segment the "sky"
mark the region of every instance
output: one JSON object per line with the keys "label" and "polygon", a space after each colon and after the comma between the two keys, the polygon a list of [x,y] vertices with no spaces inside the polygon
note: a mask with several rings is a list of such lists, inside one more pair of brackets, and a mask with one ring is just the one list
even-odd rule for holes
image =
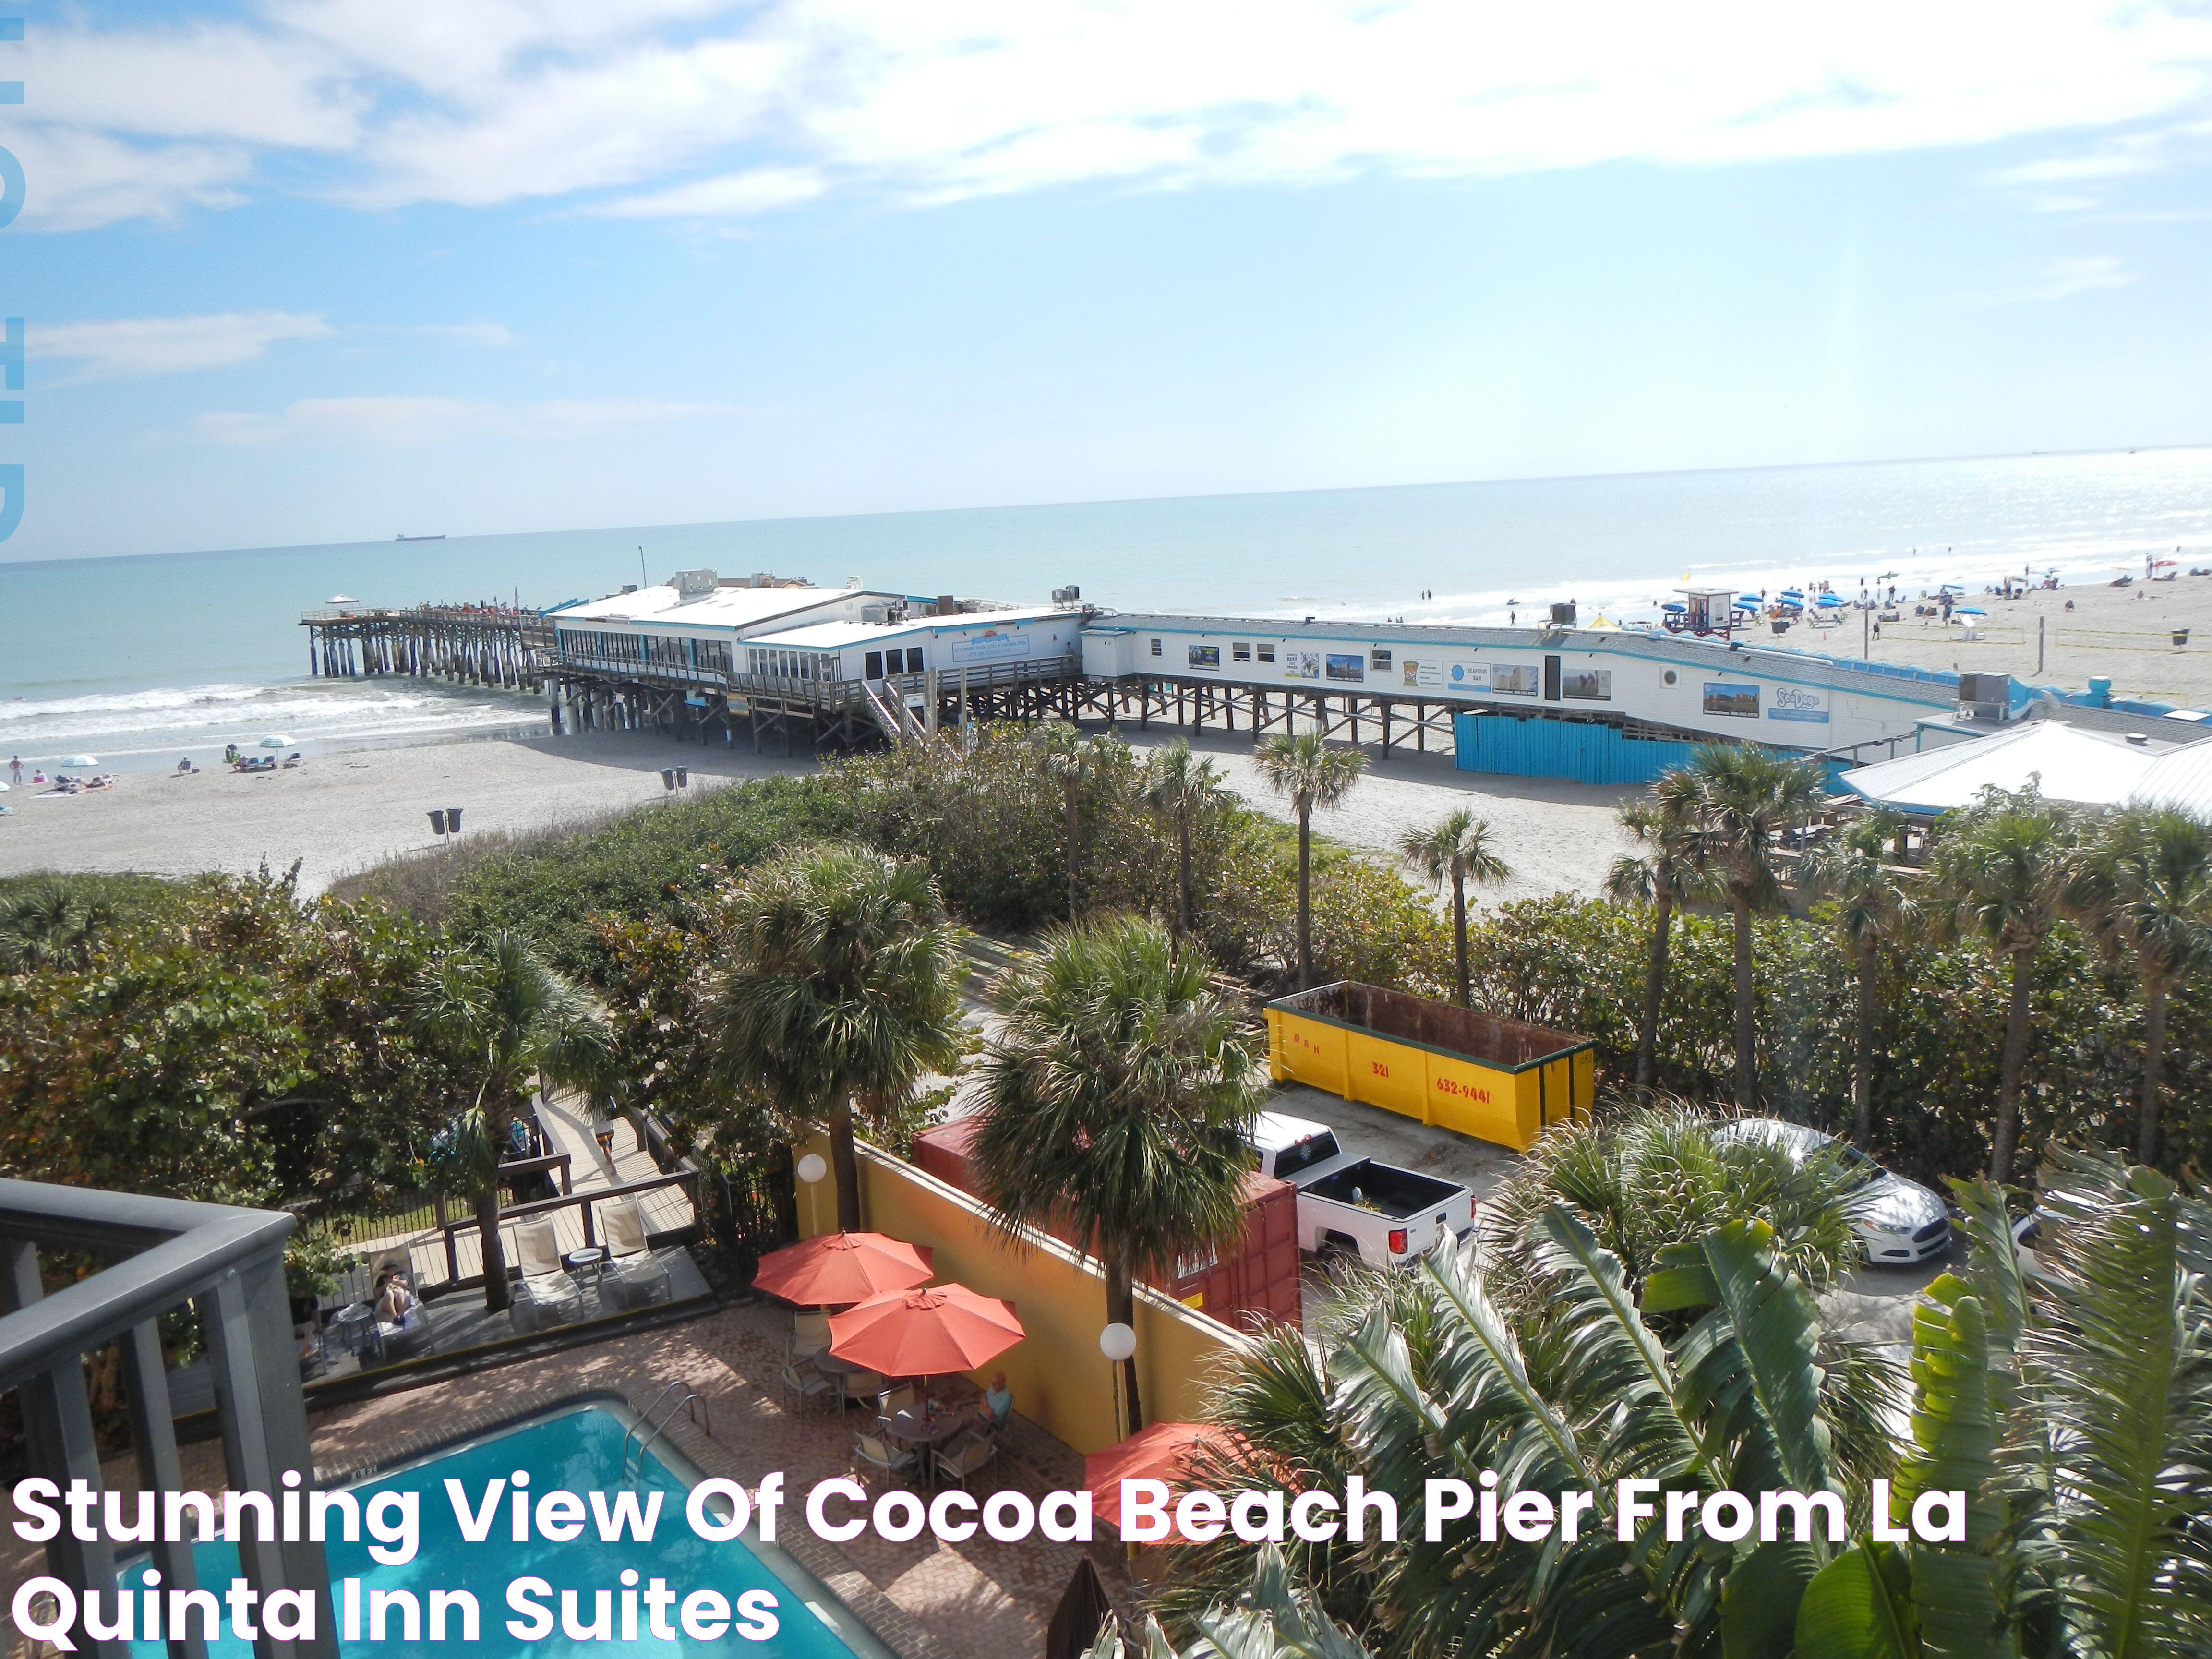
{"label": "sky", "polygon": [[3,561],[560,528],[1506,477],[2197,443],[2212,438],[2212,7],[2187,3],[1499,3],[1488,0],[266,0],[249,5],[20,3],[21,41],[0,25],[0,141],[21,167],[0,215],[0,313],[23,319],[22,424],[0,426],[0,463],[25,470]]}

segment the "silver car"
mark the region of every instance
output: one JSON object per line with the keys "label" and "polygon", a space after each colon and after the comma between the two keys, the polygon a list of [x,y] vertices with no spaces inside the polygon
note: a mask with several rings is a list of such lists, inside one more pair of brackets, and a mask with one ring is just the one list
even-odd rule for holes
{"label": "silver car", "polygon": [[1818,1152],[1832,1150],[1851,1185],[1850,1203],[1854,1231],[1869,1263],[1911,1266],[1948,1253],[1952,1240],[1949,1212],[1942,1197],[1926,1187],[1887,1170],[1863,1152],[1811,1127],[1769,1118],[1744,1118],[1731,1121],[1716,1129],[1716,1139],[1724,1142],[1761,1140],[1778,1146],[1800,1165]]}

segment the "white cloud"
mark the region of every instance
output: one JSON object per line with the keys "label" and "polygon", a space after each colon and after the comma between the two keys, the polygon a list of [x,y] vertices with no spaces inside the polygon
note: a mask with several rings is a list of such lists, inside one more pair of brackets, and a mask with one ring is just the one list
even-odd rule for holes
{"label": "white cloud", "polygon": [[80,365],[74,380],[155,376],[232,365],[256,360],[278,342],[327,338],[335,331],[321,316],[283,312],[254,312],[171,318],[137,319],[33,325],[27,333],[27,349],[35,357],[70,361]]}
{"label": "white cloud", "polygon": [[184,179],[139,198],[91,197],[48,222],[58,226],[230,200],[246,176],[239,159],[305,158],[319,188],[368,207],[547,200],[625,216],[714,218],[757,213],[836,190],[921,202],[1105,180],[1169,187],[1247,182],[1304,184],[1367,172],[1424,177],[1496,175],[1624,160],[1698,166],[2051,137],[2083,148],[2013,182],[2044,185],[2158,161],[2160,130],[2203,121],[2212,96],[2212,18],[2188,0],[2085,0],[2022,10],[2010,0],[1880,0],[1832,10],[1722,0],[1687,12],[1633,0],[1571,0],[1535,8],[1493,0],[508,0],[395,9],[377,0],[270,0],[254,21],[216,27],[40,31],[51,73],[23,116],[54,132],[191,150],[201,158]]}
{"label": "white cloud", "polygon": [[1971,292],[1959,296],[1972,304],[2003,305],[2059,301],[2083,294],[2118,289],[2130,285],[2136,278],[2116,256],[2101,255],[2049,259],[2031,278],[2014,285]]}
{"label": "white cloud", "polygon": [[632,399],[573,399],[513,403],[433,397],[373,396],[300,400],[277,413],[210,412],[194,417],[189,434],[201,441],[232,447],[261,447],[295,439],[390,447],[416,447],[478,435],[555,438],[624,428],[723,417],[743,412],[727,405]]}

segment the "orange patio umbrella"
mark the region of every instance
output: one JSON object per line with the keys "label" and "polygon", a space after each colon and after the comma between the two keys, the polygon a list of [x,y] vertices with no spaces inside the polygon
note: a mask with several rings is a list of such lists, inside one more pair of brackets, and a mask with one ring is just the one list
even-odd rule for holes
{"label": "orange patio umbrella", "polygon": [[931,1250],[872,1231],[821,1235],[777,1250],[760,1259],[754,1285],[759,1291],[802,1305],[849,1304],[927,1282],[933,1273]]}
{"label": "orange patio umbrella", "polygon": [[957,1284],[893,1291],[830,1317],[831,1357],[894,1377],[923,1377],[976,1370],[1023,1339],[1026,1334],[1010,1303],[981,1295]]}
{"label": "orange patio umbrella", "polygon": [[1190,1479],[1189,1458],[1203,1444],[1226,1448],[1230,1441],[1222,1430],[1208,1425],[1164,1421],[1152,1425],[1103,1451],[1085,1456],[1085,1486],[1093,1494],[1095,1516],[1120,1529],[1121,1482],[1126,1480],[1151,1479],[1166,1481],[1171,1486]]}

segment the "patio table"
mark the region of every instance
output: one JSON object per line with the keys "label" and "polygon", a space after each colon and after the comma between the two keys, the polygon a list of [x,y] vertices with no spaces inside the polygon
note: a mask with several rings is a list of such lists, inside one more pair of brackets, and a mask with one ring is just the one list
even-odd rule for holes
{"label": "patio table", "polygon": [[929,1479],[934,1480],[936,1449],[969,1425],[966,1413],[948,1409],[928,1414],[908,1408],[896,1413],[888,1420],[888,1433],[917,1450],[922,1468]]}

